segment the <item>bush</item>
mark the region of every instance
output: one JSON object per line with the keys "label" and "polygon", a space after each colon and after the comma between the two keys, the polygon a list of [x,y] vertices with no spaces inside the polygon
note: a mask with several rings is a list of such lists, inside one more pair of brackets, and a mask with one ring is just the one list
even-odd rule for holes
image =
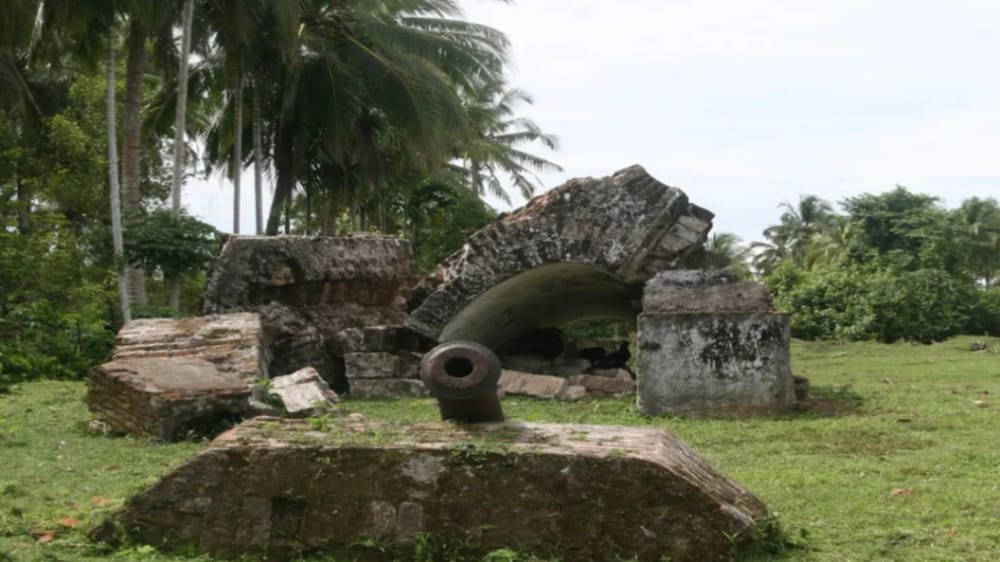
{"label": "bush", "polygon": [[965,332],[969,322],[969,312],[976,300],[975,289],[970,282],[954,278],[942,270],[922,269],[917,271],[895,273],[882,272],[870,278],[867,283],[865,297],[872,308],[873,316],[869,331],[874,338],[883,342],[892,342],[900,339],[929,343]]}
{"label": "bush", "polygon": [[102,362],[108,357],[115,334],[106,328],[104,312],[98,306],[89,306],[76,311],[66,312],[59,311],[48,302],[42,301],[12,308],[0,318],[0,333],[4,334],[0,341],[0,387],[14,383],[42,379],[78,379],[84,376],[92,365]]}
{"label": "bush", "polygon": [[992,287],[987,289],[976,291],[974,301],[969,314],[967,333],[977,335],[1000,336],[1000,287]]}
{"label": "bush", "polygon": [[791,262],[785,262],[775,269],[764,281],[774,293],[777,308],[792,313],[792,336],[803,339],[868,339],[873,312],[868,302],[864,297],[865,278],[856,271],[848,269],[825,269],[809,271],[800,270]]}
{"label": "bush", "polygon": [[840,338],[853,340],[872,339],[884,342],[906,340],[926,343],[943,339],[956,334],[989,332],[1000,327],[1000,298],[977,291],[970,281],[952,276],[940,269],[921,269],[913,271],[879,270],[856,266],[802,271],[789,262],[777,267],[765,280],[774,293],[778,308],[792,313],[792,335],[804,339]]}

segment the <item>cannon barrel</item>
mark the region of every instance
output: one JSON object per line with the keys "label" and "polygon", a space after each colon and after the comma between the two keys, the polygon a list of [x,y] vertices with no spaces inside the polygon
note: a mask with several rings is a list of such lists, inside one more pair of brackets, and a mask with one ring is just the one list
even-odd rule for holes
{"label": "cannon barrel", "polygon": [[438,345],[423,356],[419,370],[420,378],[438,401],[442,419],[470,423],[503,421],[504,417],[497,392],[497,385],[500,377],[501,367],[498,357],[489,349],[477,343],[462,341],[453,341]]}

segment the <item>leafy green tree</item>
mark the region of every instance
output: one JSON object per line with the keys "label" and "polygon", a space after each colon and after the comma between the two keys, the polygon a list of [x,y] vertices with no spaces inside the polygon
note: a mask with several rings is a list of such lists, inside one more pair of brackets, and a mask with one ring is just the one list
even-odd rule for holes
{"label": "leafy green tree", "polygon": [[925,268],[940,268],[952,274],[963,274],[970,242],[967,230],[957,221],[954,215],[943,208],[936,197],[912,193],[899,185],[895,190],[878,195],[866,194],[846,199],[843,204],[849,219],[856,226],[849,250],[851,260],[860,263],[879,262],[898,270],[915,270]]}
{"label": "leafy green tree", "polygon": [[419,267],[425,271],[429,271],[451,254],[459,250],[471,234],[487,225],[496,218],[496,212],[480,200],[476,194],[462,186],[457,187],[442,183],[429,183],[411,191],[411,200],[408,212],[415,258]]}
{"label": "leafy green tree", "polygon": [[140,220],[135,220],[129,229],[126,247],[127,261],[151,271],[160,270],[166,280],[179,282],[184,275],[205,269],[218,250],[218,232],[211,226],[183,213],[175,214],[171,211],[161,209],[145,213]]}

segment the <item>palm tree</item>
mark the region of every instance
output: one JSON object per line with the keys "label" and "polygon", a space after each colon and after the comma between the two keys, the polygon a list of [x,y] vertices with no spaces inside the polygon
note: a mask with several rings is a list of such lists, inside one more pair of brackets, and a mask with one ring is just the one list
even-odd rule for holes
{"label": "palm tree", "polygon": [[752,275],[748,262],[750,258],[751,249],[743,243],[742,239],[735,234],[723,232],[724,233],[712,233],[707,242],[706,249],[710,252],[717,255],[725,257],[728,261],[728,266],[731,270],[742,278],[749,279]]}
{"label": "palm tree", "polygon": [[558,139],[553,135],[544,133],[537,124],[528,119],[514,116],[516,105],[521,102],[531,104],[534,100],[526,93],[517,89],[504,89],[503,83],[488,83],[481,92],[474,93],[466,107],[476,133],[472,139],[461,146],[461,157],[466,163],[464,170],[473,189],[480,195],[488,192],[510,204],[510,199],[503,187],[502,176],[507,174],[523,198],[529,199],[541,182],[531,172],[560,172],[563,168],[552,162],[521,150],[521,145],[537,141],[551,150],[558,149]]}
{"label": "palm tree", "polygon": [[[47,24],[45,5],[38,0],[20,0],[0,10],[0,110],[11,116],[21,144],[35,143],[44,127],[43,118],[64,108],[65,75],[62,63],[67,53],[53,46],[62,43],[63,25],[58,28]],[[18,216],[17,231],[24,236],[31,232],[32,187],[22,181],[15,160],[13,173]]]}
{"label": "palm tree", "polygon": [[780,224],[776,228],[782,231],[781,235],[787,240],[791,248],[793,257],[799,265],[812,236],[829,225],[833,211],[830,203],[814,195],[805,195],[800,197],[798,205],[793,205],[787,201],[780,204],[778,208],[784,210],[780,218]]}
{"label": "palm tree", "polygon": [[835,221],[831,204],[814,195],[805,195],[800,198],[798,205],[794,205],[787,201],[780,204],[778,209],[783,209],[779,224],[770,226],[764,230],[763,234],[767,242],[753,242],[750,249],[755,253],[752,262],[758,274],[765,275],[779,263],[787,259],[792,259],[798,267],[806,267],[806,257],[813,239],[817,234],[827,231]]}
{"label": "palm tree", "polygon": [[757,241],[751,243],[750,249],[752,253],[751,264],[757,277],[764,277],[782,262],[791,258],[792,254],[788,241],[778,233],[774,232],[773,227],[770,227],[763,232],[767,242]]}
{"label": "palm tree", "polygon": [[968,268],[973,275],[982,282],[985,287],[989,287],[993,285],[1000,270],[1000,206],[996,199],[973,197],[962,202],[958,212],[972,239],[972,245],[968,259]]}
{"label": "palm tree", "polygon": [[826,226],[812,235],[808,242],[802,256],[802,266],[808,269],[813,269],[825,266],[835,265],[847,259],[849,246],[855,233],[855,224],[845,216],[837,215],[831,215]]}
{"label": "palm tree", "polygon": [[[154,60],[162,65],[171,57],[169,53],[173,50],[173,25],[175,21],[175,3],[154,0],[129,0],[123,3],[122,9],[128,20],[128,30],[126,40],[125,90],[122,125],[122,180],[123,208],[126,219],[133,217],[142,209],[142,196],[140,188],[142,166],[141,161],[143,139],[143,108],[145,84],[150,61],[147,52],[150,39],[154,48]],[[145,305],[147,301],[144,270],[140,267],[130,265],[127,270],[132,303]]]}
{"label": "palm tree", "polygon": [[272,103],[277,110],[272,157],[278,180],[265,232],[276,234],[282,211],[290,201],[294,189],[317,153],[323,152],[330,161],[350,164],[351,153],[357,151],[357,128],[373,111],[392,128],[401,147],[418,156],[428,171],[444,165],[457,138],[468,138],[471,132],[459,92],[473,92],[487,81],[498,81],[506,55],[507,42],[503,35],[488,27],[450,18],[461,15],[454,0],[347,1],[335,6],[316,0],[304,1],[300,24],[293,46],[283,51],[288,58],[276,73],[278,103]]}
{"label": "palm tree", "polygon": [[[173,181],[171,193],[171,209],[174,216],[179,217],[181,213],[181,190],[184,171],[184,136],[186,124],[187,97],[188,91],[188,74],[194,4],[193,0],[185,0],[182,19],[181,47],[178,74],[177,99],[175,126],[173,173]],[[180,305],[180,280],[175,278],[169,282],[169,305],[174,311],[179,311]]]}
{"label": "palm tree", "polygon": [[[107,84],[107,116],[108,158],[113,247],[115,258],[122,263],[124,256],[124,250],[122,224],[121,198],[118,171],[116,106],[115,99],[116,84],[115,73],[116,66],[115,57],[116,45],[114,29],[114,22],[109,26],[108,35]],[[117,275],[121,312],[123,322],[131,321],[128,281],[124,268],[119,265]]]}
{"label": "palm tree", "polygon": [[206,156],[211,166],[227,168],[234,184],[234,232],[239,232],[240,224],[241,172],[244,160],[243,141],[248,136],[247,125],[244,119],[246,86],[250,87],[251,122],[249,136],[253,144],[254,185],[256,232],[261,233],[263,229],[261,192],[262,170],[264,163],[263,130],[263,118],[260,105],[262,84],[273,74],[273,66],[280,65],[282,43],[294,36],[294,30],[288,28],[292,19],[298,12],[295,3],[272,0],[210,0],[202,5],[201,15],[208,30],[209,40],[205,52],[200,53],[204,60],[203,69],[211,75],[219,94],[225,101],[216,113],[208,133],[208,152]]}

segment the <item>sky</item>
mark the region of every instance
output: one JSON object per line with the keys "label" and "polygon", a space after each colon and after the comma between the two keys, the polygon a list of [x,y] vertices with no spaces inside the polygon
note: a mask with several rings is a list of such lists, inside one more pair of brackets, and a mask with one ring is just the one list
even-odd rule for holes
{"label": "sky", "polygon": [[[662,182],[682,189],[693,202],[716,213],[714,232],[732,232],[749,241],[762,239],[761,230],[779,220],[778,204],[812,193],[833,202],[862,193],[878,193],[900,186],[939,197],[951,208],[970,196],[1000,196],[1000,3],[995,0],[763,0],[520,0],[510,4],[491,0],[459,0],[467,19],[503,30],[512,43],[510,84],[533,95],[535,104],[522,106],[521,113],[561,139],[558,152],[535,146],[531,150],[563,166],[565,172],[540,176],[547,190],[575,177],[604,176],[637,163]],[[232,192],[226,181],[190,182],[185,197],[192,212],[225,231],[232,231]],[[244,195],[243,232],[252,230],[252,201]],[[243,192],[252,193],[252,170],[246,170]],[[494,208],[509,210],[502,202],[490,200]]]}

